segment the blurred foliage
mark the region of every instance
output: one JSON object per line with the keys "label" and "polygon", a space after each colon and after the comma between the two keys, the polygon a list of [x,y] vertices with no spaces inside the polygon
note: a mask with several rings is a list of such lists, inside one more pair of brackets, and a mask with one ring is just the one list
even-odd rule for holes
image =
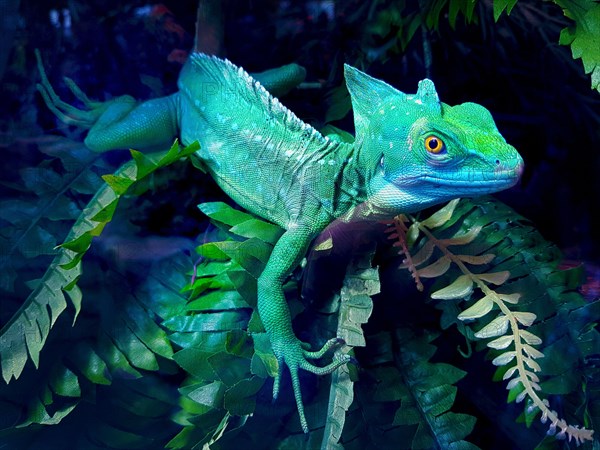
{"label": "blurred foliage", "polygon": [[[514,404],[521,391],[518,383],[510,387],[508,406],[501,380],[511,367],[508,360],[493,373],[490,362],[503,363],[512,349],[490,348],[475,336],[490,324],[486,314],[500,308],[471,294],[464,312],[457,299],[432,302],[425,297],[455,283],[464,273],[452,264],[417,291],[406,271],[398,269],[404,259],[382,238],[371,269],[372,246],[360,248],[346,271],[342,293],[315,305],[302,298],[301,285],[315,260],[295,272],[285,286],[296,331],[317,347],[339,330],[353,330],[352,351],[359,362],[327,379],[301,374],[311,433],[301,434],[289,383],[283,383],[279,400],[272,404],[270,382],[276,364],[256,311],[256,280],[281,229],[220,202],[205,202],[206,193],[197,191],[189,162],[169,158],[150,161],[140,154],[113,176],[99,177],[114,170],[110,158],[99,158],[71,140],[53,137],[19,146],[18,164],[2,179],[2,328],[1,363],[4,379],[18,378],[0,386],[0,443],[10,448],[63,448],[67,439],[75,448],[310,448],[342,446],[349,449],[380,448],[571,448],[575,444],[545,437],[546,427],[535,419],[539,409]],[[391,83],[414,88],[416,78],[431,73],[447,102],[468,98],[497,104],[501,127],[512,142],[522,129],[528,140],[521,147],[533,166],[548,155],[536,155],[535,150],[555,138],[578,157],[559,165],[561,177],[587,181],[578,192],[595,192],[597,156],[592,154],[582,166],[577,138],[598,132],[598,101],[558,78],[547,79],[539,60],[519,53],[520,48],[541,49],[570,70],[583,72],[552,44],[569,44],[598,90],[598,3],[587,0],[536,3],[510,1],[425,0],[418,2],[375,0],[336,2],[336,19],[322,27],[307,19],[302,33],[294,31],[296,3],[285,13],[273,9],[255,17],[247,15],[244,1],[231,5],[253,36],[229,42],[230,57],[245,66],[276,65],[293,54],[330,88],[327,109],[323,109],[323,94],[292,93],[289,101],[318,123],[334,121],[347,126],[349,106],[340,76],[342,59],[383,78],[402,75]],[[461,200],[444,223],[431,231],[438,241],[478,231],[471,241],[460,244],[460,255],[495,256],[471,271],[476,274],[507,271],[508,276],[495,291],[503,295],[522,294],[513,308],[528,325],[527,331],[540,339],[540,387],[554,409],[570,423],[596,429],[600,419],[598,300],[586,302],[578,292],[584,268],[561,269],[561,254],[529,222],[496,199]],[[135,92],[139,97],[167,93],[173,90],[180,49],[190,42],[191,16],[157,8],[147,15],[133,13],[143,2],[116,3],[97,20],[97,3],[70,2],[73,22],[84,31],[69,40],[63,27],[61,39],[77,69],[76,82],[95,96]],[[34,79],[24,48],[58,31],[40,25],[32,35],[17,34],[17,44],[1,88],[12,115],[2,117],[2,129],[13,133],[32,120],[33,87],[21,89],[19,80]],[[346,260],[334,257],[344,244],[334,240],[334,246],[322,245],[327,278]],[[563,212],[537,225],[562,230],[573,240],[572,214]],[[190,225],[190,203],[196,202],[214,225]],[[564,101],[544,119],[535,111],[546,110],[548,92]],[[574,203],[544,191],[552,205],[543,211],[563,210],[556,202]],[[410,252],[416,255],[428,240],[412,238]],[[47,11],[47,4],[27,10],[27,19]],[[27,152],[35,145],[44,152],[35,162]],[[276,42],[264,31],[276,19]],[[328,124],[328,130],[346,140],[352,137]],[[47,128],[56,126],[43,111],[40,118]],[[77,139],[79,132],[62,127],[61,131]],[[256,36],[262,52],[251,51]],[[71,223],[83,211],[87,220]],[[122,75],[139,69],[142,77]],[[474,320],[474,331],[460,319]],[[511,64],[516,58],[524,61],[520,68]],[[448,70],[460,60],[461,71]],[[589,197],[578,196],[589,209]],[[365,290],[356,296],[348,287]],[[50,262],[57,253],[65,261]],[[188,252],[196,242],[198,255]],[[426,223],[417,215],[412,223]]]}

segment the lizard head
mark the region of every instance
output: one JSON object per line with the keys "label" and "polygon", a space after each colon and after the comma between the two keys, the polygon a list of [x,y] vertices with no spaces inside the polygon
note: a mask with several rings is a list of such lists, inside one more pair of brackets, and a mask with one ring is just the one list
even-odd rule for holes
{"label": "lizard head", "polygon": [[482,106],[471,102],[451,107],[440,102],[432,80],[421,80],[416,95],[407,95],[385,83],[369,76],[350,66],[346,66],[345,75],[353,106],[356,132],[356,143],[362,163],[366,165],[369,184],[367,196],[373,206],[385,213],[410,212],[458,197],[482,195],[506,189],[516,184],[523,170],[523,160],[514,147],[508,144],[499,132],[489,111]]}

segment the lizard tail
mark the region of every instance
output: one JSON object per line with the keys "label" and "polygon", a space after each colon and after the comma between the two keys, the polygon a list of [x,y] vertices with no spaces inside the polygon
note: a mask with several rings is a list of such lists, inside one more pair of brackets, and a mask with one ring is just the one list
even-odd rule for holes
{"label": "lizard tail", "polygon": [[194,45],[194,51],[197,52],[223,57],[224,49],[223,41],[224,33],[224,20],[222,2],[221,0],[199,0],[197,12],[195,40]]}

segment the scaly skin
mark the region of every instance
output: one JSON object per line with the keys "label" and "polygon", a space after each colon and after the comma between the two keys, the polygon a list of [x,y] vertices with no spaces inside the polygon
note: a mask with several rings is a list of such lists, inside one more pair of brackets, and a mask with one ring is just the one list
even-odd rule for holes
{"label": "scaly skin", "polygon": [[335,337],[314,353],[294,335],[282,285],[286,278],[298,264],[315,236],[334,220],[376,220],[414,211],[461,196],[479,195],[498,191],[514,185],[522,172],[523,162],[516,150],[506,143],[498,131],[489,112],[481,106],[471,103],[451,107],[440,102],[431,80],[421,80],[416,95],[408,95],[349,66],[345,67],[346,83],[352,99],[357,139],[352,145],[327,138],[299,119],[264,89],[287,89],[301,81],[304,71],[294,64],[253,77],[227,61],[196,52],[183,68],[179,81],[179,91],[170,96],[139,103],[127,96],[103,103],[90,101],[72,82],[67,81],[75,95],[83,101],[88,110],[82,112],[61,101],[54,93],[43,72],[39,89],[49,107],[61,120],[90,128],[85,143],[93,151],[105,151],[122,147],[147,148],[168,145],[178,134],[185,145],[197,140],[202,144],[198,154],[219,186],[236,202],[256,215],[276,223],[286,230],[276,245],[258,281],[258,309],[279,364],[279,373],[274,382],[273,395],[277,398],[282,370],[285,364],[290,371],[302,428],[309,431],[304,414],[298,372],[302,369],[318,374],[329,373],[348,361],[347,357],[335,360],[323,368],[310,362],[341,343]]}

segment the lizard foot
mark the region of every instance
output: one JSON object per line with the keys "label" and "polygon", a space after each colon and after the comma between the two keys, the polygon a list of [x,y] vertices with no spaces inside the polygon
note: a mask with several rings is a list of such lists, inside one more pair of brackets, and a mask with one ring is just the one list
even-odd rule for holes
{"label": "lizard foot", "polygon": [[324,375],[329,374],[336,370],[340,366],[350,362],[352,358],[348,355],[344,355],[340,357],[335,357],[332,362],[327,365],[322,367],[314,365],[307,360],[319,359],[332,349],[338,348],[345,344],[345,340],[338,338],[333,338],[326,342],[324,346],[318,351],[309,351],[310,346],[296,339],[283,342],[273,342],[273,348],[278,361],[279,368],[279,372],[274,381],[273,390],[273,397],[275,400],[278,396],[283,366],[287,364],[291,377],[293,390],[301,425],[304,432],[309,433],[308,424],[305,416],[298,371],[302,369],[318,375]]}
{"label": "lizard foot", "polygon": [[86,109],[79,109],[62,100],[56,93],[48,79],[43,65],[39,51],[36,49],[35,53],[41,80],[36,86],[48,108],[54,113],[59,120],[68,125],[74,125],[86,129],[91,128],[99,119],[111,104],[118,102],[122,103],[135,104],[135,100],[129,96],[123,96],[104,102],[90,100],[88,96],[81,90],[73,80],[67,77],[64,78],[65,83],[76,98],[83,104]]}

